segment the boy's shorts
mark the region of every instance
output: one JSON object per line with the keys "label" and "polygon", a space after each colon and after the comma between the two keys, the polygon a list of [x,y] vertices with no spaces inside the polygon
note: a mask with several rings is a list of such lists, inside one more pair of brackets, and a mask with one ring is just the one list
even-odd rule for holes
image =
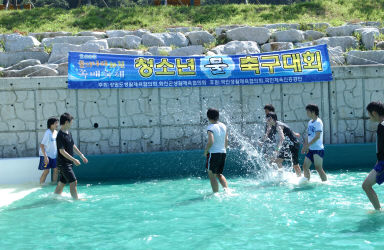
{"label": "boy's shorts", "polygon": [[384,161],[377,161],[379,162],[375,165],[374,169],[377,173],[376,178],[376,183],[380,185],[384,182]]}
{"label": "boy's shorts", "polygon": [[309,150],[307,154],[306,155],[307,158],[311,160],[312,163],[314,163],[314,155],[316,154],[320,156],[322,159],[324,156],[324,150]]}
{"label": "boy's shorts", "polygon": [[52,169],[56,168],[56,159],[53,159],[48,157],[49,161],[49,163],[45,166],[44,160],[44,156],[40,156],[40,160],[38,168],[40,170]]}
{"label": "boy's shorts", "polygon": [[283,146],[283,147],[279,152],[278,158],[283,159],[290,159],[291,157],[293,165],[295,165],[299,164],[299,151],[300,145],[301,144],[297,143],[293,145],[289,145],[289,151],[288,148]]}
{"label": "boy's shorts", "polygon": [[72,167],[74,165],[70,164],[58,164],[58,168],[60,172],[60,174],[59,181],[64,184],[71,183],[77,180],[73,170]]}
{"label": "boy's shorts", "polygon": [[225,165],[226,153],[208,153],[207,158],[206,166],[207,170],[211,170],[214,174],[221,174],[223,173],[224,165]]}

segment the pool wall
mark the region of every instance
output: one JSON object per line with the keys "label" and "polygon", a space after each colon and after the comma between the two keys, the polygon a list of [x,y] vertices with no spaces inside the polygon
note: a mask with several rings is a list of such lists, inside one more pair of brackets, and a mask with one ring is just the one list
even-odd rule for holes
{"label": "pool wall", "polygon": [[119,154],[147,152],[194,150],[202,149],[206,139],[206,111],[208,107],[215,107],[221,110],[224,116],[229,118],[233,126],[239,131],[250,138],[254,137],[255,126],[262,124],[264,115],[263,105],[271,103],[275,106],[279,118],[300,133],[304,133],[308,119],[304,108],[307,103],[319,104],[320,115],[324,123],[324,140],[326,144],[365,143],[374,142],[374,132],[376,125],[367,120],[365,106],[372,100],[384,100],[384,66],[362,66],[333,67],[334,81],[328,82],[215,87],[131,89],[93,89],[79,90],[67,89],[66,77],[0,78],[0,157],[4,158],[37,156],[39,144],[46,128],[46,120],[51,116],[57,116],[66,111],[72,113],[75,118],[72,130],[75,142],[86,155],[109,154]]}
{"label": "pool wall", "polygon": [[[126,180],[136,180],[174,178],[193,176],[206,177],[205,164],[205,158],[202,150],[194,150],[192,151],[158,152],[148,153],[137,153],[129,154],[109,155],[89,156],[89,164],[74,168],[75,172],[80,181]],[[375,144],[350,144],[344,145],[336,144],[334,145],[326,145],[324,161],[324,170],[329,171],[341,170],[350,171],[367,171],[373,167],[376,161]],[[257,174],[258,170],[258,166],[248,161],[245,152],[234,149],[228,151],[227,159],[224,174],[228,176],[244,176]],[[300,165],[302,165],[304,156],[300,155]]]}
{"label": "pool wall", "polygon": [[[193,150],[189,151],[179,151],[161,152],[118,154],[94,155],[88,156],[89,163],[73,168],[80,182],[89,181],[106,181],[117,180],[132,181],[152,179],[169,179],[191,177],[206,177],[205,164],[205,158],[202,150]],[[369,143],[365,144],[341,144],[325,145],[324,169],[328,171],[342,170],[349,171],[368,171],[372,168],[376,161],[375,144]],[[38,157],[32,157],[30,158],[9,158],[0,160],[0,184],[15,184],[38,183],[41,171],[37,171]],[[246,153],[237,149],[230,149],[228,152],[224,174],[227,176],[243,176],[258,174],[258,166],[252,161],[247,160]],[[302,165],[304,155],[300,155],[300,165]]]}

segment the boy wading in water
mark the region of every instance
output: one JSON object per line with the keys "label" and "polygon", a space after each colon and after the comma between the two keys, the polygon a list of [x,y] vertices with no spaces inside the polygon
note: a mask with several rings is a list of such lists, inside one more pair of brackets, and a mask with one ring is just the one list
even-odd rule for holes
{"label": "boy wading in water", "polygon": [[[265,126],[263,138],[262,137],[260,142],[259,140],[258,146],[261,147],[261,152],[266,159],[272,160],[271,158],[273,154],[276,142],[276,135],[277,131],[276,129],[276,125],[269,126],[268,122]],[[267,116],[270,113],[274,113],[275,109],[273,105],[272,104],[268,104],[264,106],[265,115]]]}
{"label": "boy wading in water", "polygon": [[371,171],[363,182],[362,187],[370,201],[376,210],[380,210],[381,208],[376,192],[372,188],[376,183],[380,185],[384,182],[384,104],[380,102],[372,102],[367,105],[367,110],[371,121],[378,123],[377,132],[376,145],[376,149],[377,161],[375,167]]}
{"label": "boy wading in water", "polygon": [[289,126],[284,123],[277,121],[277,114],[271,112],[266,115],[267,123],[269,127],[275,126],[280,138],[279,142],[276,148],[277,156],[274,162],[278,165],[279,169],[282,169],[282,164],[285,159],[292,159],[293,167],[297,176],[300,177],[301,175],[301,171],[298,158],[300,145],[298,139],[300,135],[292,130]]}
{"label": "boy wading in water", "polygon": [[308,123],[308,137],[305,142],[302,149],[302,154],[306,154],[303,165],[304,176],[309,182],[310,176],[310,167],[313,162],[316,170],[319,174],[322,181],[326,181],[327,177],[323,169],[323,158],[324,154],[323,135],[323,125],[322,121],[319,117],[319,109],[317,105],[313,104],[306,105],[307,116],[311,119]]}
{"label": "boy wading in water", "polygon": [[44,170],[40,178],[40,183],[41,185],[45,183],[47,175],[48,175],[51,168],[53,171],[53,183],[57,183],[58,172],[56,166],[57,149],[56,142],[57,132],[56,130],[58,126],[58,119],[54,117],[50,117],[47,122],[47,129],[44,135],[40,145],[39,154],[40,160],[38,168],[40,170]]}
{"label": "boy wading in water", "polygon": [[228,187],[226,179],[222,173],[224,168],[226,156],[226,149],[228,145],[228,135],[226,126],[222,123],[218,121],[219,119],[219,110],[210,108],[207,112],[207,116],[210,124],[207,127],[208,141],[205,149],[204,154],[207,158],[206,166],[210,180],[211,186],[214,193],[218,192],[219,188],[217,180],[218,179],[225,191]]}
{"label": "boy wading in water", "polygon": [[73,117],[68,113],[61,114],[60,121],[61,128],[58,133],[56,141],[57,143],[58,156],[57,161],[57,166],[60,171],[60,178],[54,193],[60,195],[62,192],[65,185],[69,182],[70,188],[70,192],[73,199],[78,199],[77,186],[77,180],[72,168],[74,163],[76,166],[80,166],[80,161],[74,158],[73,155],[74,151],[78,155],[79,155],[84,163],[88,163],[88,161],[76,146],[74,143],[71,132],[69,130],[71,126],[73,121]]}

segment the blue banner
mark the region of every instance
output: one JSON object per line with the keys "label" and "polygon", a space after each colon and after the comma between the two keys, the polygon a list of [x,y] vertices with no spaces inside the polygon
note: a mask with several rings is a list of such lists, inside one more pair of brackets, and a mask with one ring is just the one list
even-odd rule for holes
{"label": "blue banner", "polygon": [[93,53],[69,52],[68,69],[68,87],[73,89],[96,88],[144,88],[212,86],[272,84],[329,81],[333,80],[326,44],[311,47],[284,51],[257,54],[239,55],[192,56],[186,57],[152,56],[139,56]]}

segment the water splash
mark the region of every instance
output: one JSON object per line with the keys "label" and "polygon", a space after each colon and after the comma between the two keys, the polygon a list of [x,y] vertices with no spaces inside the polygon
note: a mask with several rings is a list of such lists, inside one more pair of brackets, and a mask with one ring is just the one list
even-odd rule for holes
{"label": "water splash", "polygon": [[246,169],[247,175],[255,178],[264,183],[270,183],[291,182],[292,175],[286,175],[284,173],[291,174],[291,164],[288,166],[284,166],[283,173],[278,170],[277,164],[271,162],[273,158],[271,153],[263,153],[262,145],[260,141],[264,134],[265,127],[265,123],[253,124],[254,128],[243,133],[243,125],[238,123],[232,122],[233,113],[229,107],[225,107],[220,110],[220,118],[223,123],[225,123],[230,134],[230,148],[235,148],[235,150],[240,150],[236,160],[239,166]]}

